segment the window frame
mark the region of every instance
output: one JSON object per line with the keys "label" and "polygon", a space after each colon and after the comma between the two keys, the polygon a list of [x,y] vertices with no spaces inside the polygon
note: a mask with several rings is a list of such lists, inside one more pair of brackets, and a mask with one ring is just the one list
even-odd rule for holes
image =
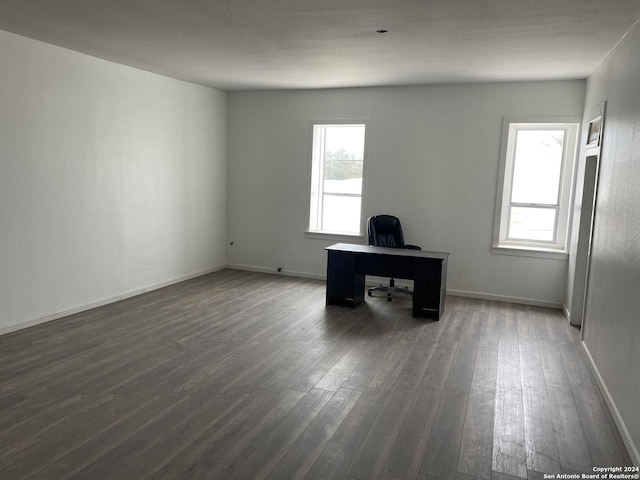
{"label": "window frame", "polygon": [[[503,122],[495,214],[492,252],[498,254],[540,257],[547,258],[568,259],[568,243],[571,214],[571,203],[574,187],[575,169],[577,160],[581,118],[572,116],[552,117],[504,117]],[[563,155],[560,175],[557,206],[553,207],[545,204],[521,204],[526,208],[557,208],[554,230],[554,237],[553,241],[528,239],[524,240],[508,238],[510,208],[515,204],[511,202],[515,157],[517,132],[523,130],[565,130],[565,138],[563,144]]]}
{"label": "window frame", "polygon": [[[310,122],[309,133],[309,140],[310,164],[308,179],[308,206],[306,222],[305,236],[309,238],[327,238],[351,240],[364,237],[364,219],[366,199],[368,152],[369,139],[371,135],[370,121],[366,118],[350,118],[348,119],[318,119]],[[318,202],[313,199],[314,192],[322,191],[317,187],[323,178],[321,174],[324,163],[318,164],[320,160],[317,156],[315,140],[315,127],[332,126],[341,126],[343,125],[364,125],[364,137],[362,175],[362,186],[360,196],[360,218],[357,232],[348,232],[324,230],[313,228],[312,223],[312,211],[316,212],[315,219],[322,215],[318,212]],[[338,196],[346,196],[353,197],[359,195],[349,194],[334,194]],[[322,194],[316,193],[316,197],[322,198]]]}

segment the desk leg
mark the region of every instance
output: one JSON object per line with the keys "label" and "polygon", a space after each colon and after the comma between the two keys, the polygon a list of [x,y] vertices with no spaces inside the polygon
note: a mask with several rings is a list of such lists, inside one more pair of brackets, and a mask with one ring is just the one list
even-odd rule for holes
{"label": "desk leg", "polygon": [[446,289],[446,276],[443,276],[443,266],[441,261],[432,261],[427,268],[421,268],[416,274],[414,281],[413,306],[412,311],[412,316],[431,318],[439,320],[444,311],[444,297],[443,293]]}
{"label": "desk leg", "polygon": [[335,304],[347,305],[354,308],[364,301],[365,276],[356,274],[356,255],[348,252],[340,252],[328,251],[327,276],[326,299],[326,305]]}

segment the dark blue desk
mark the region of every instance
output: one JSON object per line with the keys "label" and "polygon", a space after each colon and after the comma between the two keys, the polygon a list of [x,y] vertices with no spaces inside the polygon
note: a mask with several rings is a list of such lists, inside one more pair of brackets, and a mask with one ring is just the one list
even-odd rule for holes
{"label": "dark blue desk", "polygon": [[365,283],[365,275],[371,275],[414,280],[412,315],[439,319],[444,311],[446,290],[446,280],[448,253],[377,247],[353,244],[339,243],[326,248],[328,253],[327,272],[326,303],[347,305],[354,308],[364,301]]}

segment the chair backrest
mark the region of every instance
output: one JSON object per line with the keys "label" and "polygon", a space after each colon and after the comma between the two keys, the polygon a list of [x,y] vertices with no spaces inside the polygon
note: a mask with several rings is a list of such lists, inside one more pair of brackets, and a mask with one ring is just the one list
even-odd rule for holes
{"label": "chair backrest", "polygon": [[369,218],[367,222],[367,228],[369,245],[392,248],[404,248],[405,244],[400,221],[397,217],[390,215],[377,215]]}

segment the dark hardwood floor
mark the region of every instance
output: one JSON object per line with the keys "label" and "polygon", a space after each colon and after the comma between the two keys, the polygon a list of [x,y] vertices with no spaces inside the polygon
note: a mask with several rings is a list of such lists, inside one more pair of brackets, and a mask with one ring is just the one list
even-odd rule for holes
{"label": "dark hardwood floor", "polygon": [[543,473],[592,473],[592,466],[615,466],[631,464],[579,348],[579,333],[557,310],[448,296],[446,312],[440,322],[411,318],[410,300],[369,299],[356,309],[324,305],[324,282],[280,276],[227,270],[0,337],[0,479],[308,479],[490,479],[543,478]]}

